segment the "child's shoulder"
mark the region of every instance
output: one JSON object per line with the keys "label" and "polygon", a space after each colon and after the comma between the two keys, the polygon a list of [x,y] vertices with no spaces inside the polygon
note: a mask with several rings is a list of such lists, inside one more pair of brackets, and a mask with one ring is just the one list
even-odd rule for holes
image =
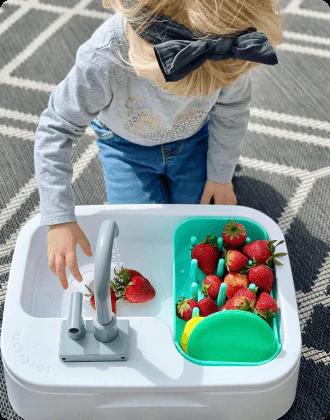
{"label": "child's shoulder", "polygon": [[120,15],[116,14],[108,19],[102,24],[98,27],[92,35],[81,47],[83,49],[88,52],[94,56],[106,59],[107,61],[111,61],[114,57],[118,57],[118,54],[121,42],[120,42],[124,32],[122,19]]}
{"label": "child's shoulder", "polygon": [[120,16],[116,14],[109,18],[102,24],[98,27],[92,35],[87,42],[92,46],[95,51],[101,51],[106,48],[114,41],[116,41],[117,34],[118,32],[118,28],[120,24]]}

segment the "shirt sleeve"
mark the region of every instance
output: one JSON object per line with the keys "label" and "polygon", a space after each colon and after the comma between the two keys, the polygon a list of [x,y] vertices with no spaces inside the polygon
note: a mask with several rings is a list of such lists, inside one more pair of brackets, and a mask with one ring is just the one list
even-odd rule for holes
{"label": "shirt sleeve", "polygon": [[209,121],[209,143],[207,159],[207,174],[208,180],[221,183],[226,183],[231,182],[235,168],[239,159],[241,147],[246,135],[250,112],[251,92],[251,76],[250,72],[241,77],[232,85],[223,89],[220,93],[217,101],[211,111]]}
{"label": "shirt sleeve", "polygon": [[110,103],[112,97],[109,79],[109,68],[105,65],[103,57],[97,55],[87,43],[81,46],[77,52],[75,64],[66,77],[55,89],[49,99],[48,107],[41,115],[36,134],[34,152],[35,171],[39,188],[42,225],[50,225],[75,221],[74,200],[71,182],[73,170],[72,165],[72,146],[73,140],[80,138],[89,124],[99,113],[104,108]]}

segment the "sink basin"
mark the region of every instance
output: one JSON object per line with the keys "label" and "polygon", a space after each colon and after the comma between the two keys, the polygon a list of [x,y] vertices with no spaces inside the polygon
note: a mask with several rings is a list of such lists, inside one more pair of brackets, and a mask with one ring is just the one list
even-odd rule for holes
{"label": "sink basin", "polygon": [[[57,279],[48,269],[46,251],[47,228],[39,226],[39,215],[30,220],[19,234],[13,258],[6,299],[1,342],[2,355],[9,398],[14,410],[26,420],[107,419],[167,419],[170,414],[175,419],[205,418],[224,420],[252,419],[267,420],[280,418],[291,406],[295,397],[300,360],[301,338],[293,280],[288,255],[282,259],[283,265],[277,269],[277,301],[281,309],[280,330],[282,347],[280,353],[270,362],[256,366],[204,366],[192,363],[179,352],[174,341],[173,268],[173,237],[176,227],[184,220],[195,216],[218,217],[246,217],[259,223],[272,239],[284,239],[279,227],[266,215],[250,208],[237,206],[161,205],[109,205],[105,206],[77,206],[76,213],[80,224],[95,250],[98,229],[101,223],[108,218],[115,220],[119,227],[118,247],[123,264],[141,271],[152,283],[156,290],[156,298],[147,303],[136,305],[118,302],[117,317],[129,320],[130,330],[129,356],[126,362],[87,362],[63,363],[58,356],[61,321],[68,315],[70,293],[62,289]],[[93,258],[86,257],[79,250],[78,261],[84,278],[87,282],[93,280]],[[86,298],[83,307],[84,318],[91,318],[95,315]],[[287,251],[284,243],[280,251]]]}

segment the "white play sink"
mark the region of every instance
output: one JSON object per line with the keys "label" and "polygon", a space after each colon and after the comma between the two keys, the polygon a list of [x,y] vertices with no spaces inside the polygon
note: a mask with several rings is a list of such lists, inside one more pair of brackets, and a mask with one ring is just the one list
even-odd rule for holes
{"label": "white play sink", "polygon": [[[288,256],[282,259],[283,265],[277,271],[277,299],[281,309],[280,326],[282,349],[278,356],[270,362],[259,366],[202,366],[189,362],[176,349],[173,338],[173,314],[172,272],[173,268],[172,247],[173,234],[179,222],[193,216],[211,216],[246,217],[257,222],[265,228],[271,238],[279,240],[284,239],[279,227],[267,216],[253,209],[237,206],[164,205],[114,205],[110,206],[81,206],[76,209],[79,222],[95,250],[98,229],[101,223],[108,218],[115,220],[119,227],[118,244],[123,265],[139,270],[150,279],[157,292],[155,299],[143,305],[135,305],[119,302],[117,316],[129,319],[130,329],[129,358],[124,362],[86,362],[64,363],[58,358],[61,321],[68,316],[69,293],[61,288],[58,279],[47,269],[46,240],[47,228],[39,226],[39,215],[27,223],[19,234],[13,259],[7,293],[1,341],[1,347],[9,398],[14,410],[26,420],[85,420],[166,419],[170,416],[175,420],[202,418],[206,420],[276,420],[291,407],[295,396],[300,360],[301,338],[293,280]],[[93,279],[93,260],[79,252],[79,264],[85,280]],[[93,317],[94,313],[85,299],[83,311],[85,317]],[[287,251],[284,243],[280,251]]]}

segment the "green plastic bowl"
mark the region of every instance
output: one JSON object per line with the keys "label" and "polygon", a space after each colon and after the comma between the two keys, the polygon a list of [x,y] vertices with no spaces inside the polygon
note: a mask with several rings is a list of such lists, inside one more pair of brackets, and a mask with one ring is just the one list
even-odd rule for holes
{"label": "green plastic bowl", "polygon": [[[204,318],[191,332],[188,343],[187,354],[183,351],[180,345],[181,336],[186,322],[176,316],[176,303],[182,297],[191,297],[191,279],[190,275],[191,261],[191,253],[190,240],[193,235],[197,238],[197,243],[201,242],[209,234],[220,236],[225,225],[231,220],[244,224],[247,234],[251,241],[259,239],[269,239],[267,233],[264,228],[252,220],[244,218],[212,217],[196,217],[187,219],[178,225],[174,235],[174,334],[175,344],[179,352],[190,361],[201,365],[210,366],[242,365],[247,366],[264,364],[272,360],[279,354],[281,347],[279,328],[279,311],[275,316],[271,325],[253,313],[237,310],[220,311]],[[197,283],[201,284],[205,275],[198,267],[197,272]],[[271,293],[276,300],[276,281]]]}

